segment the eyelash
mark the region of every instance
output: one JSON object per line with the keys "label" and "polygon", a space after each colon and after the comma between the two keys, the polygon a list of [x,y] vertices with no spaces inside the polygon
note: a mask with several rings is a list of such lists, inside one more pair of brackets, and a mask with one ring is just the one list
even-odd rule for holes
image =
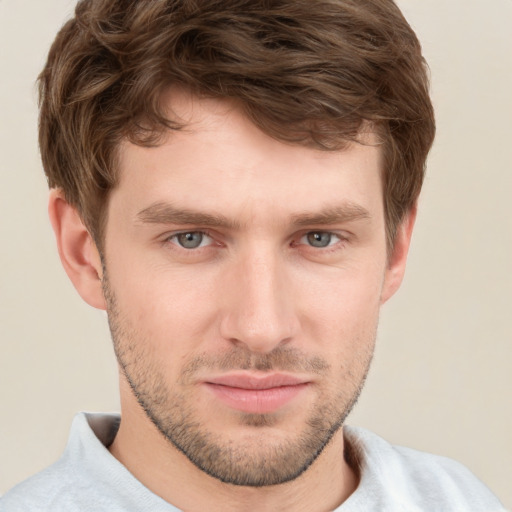
{"label": "eyelash", "polygon": [[[179,249],[192,252],[192,251],[204,248],[210,246],[211,244],[205,246],[201,246],[201,245],[196,248],[192,248],[188,249],[179,244],[177,240],[180,235],[195,234],[200,234],[209,238],[210,238],[213,242],[214,238],[211,233],[206,230],[192,230],[188,231],[182,231],[172,234],[168,236],[164,239],[164,243],[169,243],[175,246]],[[176,243],[172,241],[176,239]]]}
{"label": "eyelash", "polygon": [[[316,249],[321,250],[319,249],[327,250],[336,246],[341,242],[345,241],[347,239],[337,233],[326,231],[309,231],[300,237],[299,241],[301,241],[305,238],[309,237],[311,235],[329,235],[329,242],[327,246],[321,247],[317,247],[313,245],[306,243],[303,245]],[[331,243],[333,236],[339,240],[335,243]]]}
{"label": "eyelash", "polygon": [[[313,250],[318,253],[322,252],[325,253],[336,251],[344,247],[348,240],[348,237],[335,232],[320,230],[309,230],[311,231],[304,232],[294,239],[300,241],[298,242],[292,241],[291,246],[296,247],[300,245],[304,245],[308,248]],[[181,235],[192,234],[200,234],[209,238],[213,241],[215,241],[215,237],[207,230],[200,230],[181,231],[170,235],[165,238],[163,242],[172,244],[174,246],[179,250],[183,250],[189,252],[196,252],[199,250],[208,248],[215,244],[210,243],[206,245],[200,245],[194,248],[188,248],[184,247],[177,242],[177,238]],[[301,243],[299,242],[308,236],[314,234],[327,234],[331,237],[337,238],[337,241],[324,247],[318,247],[305,243]]]}

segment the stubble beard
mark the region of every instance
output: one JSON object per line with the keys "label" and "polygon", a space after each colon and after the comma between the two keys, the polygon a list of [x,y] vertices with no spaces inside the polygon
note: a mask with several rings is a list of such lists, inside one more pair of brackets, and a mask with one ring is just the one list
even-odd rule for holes
{"label": "stubble beard", "polygon": [[[108,319],[117,360],[137,401],[149,419],[169,442],[186,456],[197,468],[220,481],[238,486],[261,487],[281,484],[295,479],[305,472],[319,456],[342,425],[358,399],[364,384],[371,362],[374,344],[358,361],[359,371],[354,372],[351,368],[345,369],[347,389],[343,389],[333,396],[327,396],[326,392],[318,394],[313,408],[305,423],[300,435],[276,442],[268,441],[267,431],[278,421],[274,414],[254,414],[240,413],[239,424],[251,430],[251,435],[245,438],[245,442],[232,442],[223,435],[209,431],[207,426],[196,417],[193,401],[182,392],[170,390],[166,383],[162,370],[146,349],[150,344],[133,329],[118,309],[116,298],[110,286],[104,268],[103,285],[107,305]],[[307,358],[293,349],[279,347],[267,354],[251,354],[247,350],[234,347],[232,352],[216,357],[204,355],[198,356],[183,367],[176,388],[181,390],[198,369],[211,368],[226,370],[296,371],[308,371],[319,374],[328,374],[331,365],[319,358]]]}

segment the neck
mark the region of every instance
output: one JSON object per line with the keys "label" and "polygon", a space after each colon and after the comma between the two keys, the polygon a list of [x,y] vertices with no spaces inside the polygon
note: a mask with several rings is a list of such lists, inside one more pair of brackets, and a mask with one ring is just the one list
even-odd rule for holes
{"label": "neck", "polygon": [[290,511],[333,510],[349,497],[357,486],[357,473],[344,459],[344,442],[342,428],[337,432],[320,455],[306,471],[293,481],[278,485],[263,487],[244,487],[223,483],[200,470],[169,442],[162,435],[145,415],[140,408],[124,407],[119,431],[109,450],[140,482],[158,496],[182,510],[193,511],[209,510],[213,512],[286,510]]}

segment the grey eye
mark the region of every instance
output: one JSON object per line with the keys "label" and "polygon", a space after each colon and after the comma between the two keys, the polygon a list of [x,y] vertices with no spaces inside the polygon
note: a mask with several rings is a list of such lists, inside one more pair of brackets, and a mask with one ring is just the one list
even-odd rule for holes
{"label": "grey eye", "polygon": [[327,232],[311,232],[306,235],[307,241],[311,246],[321,248],[329,246],[331,243],[332,238],[332,234]]}
{"label": "grey eye", "polygon": [[180,246],[187,249],[193,249],[197,248],[202,244],[204,235],[202,232],[185,232],[187,233],[182,233],[175,235],[177,241]]}

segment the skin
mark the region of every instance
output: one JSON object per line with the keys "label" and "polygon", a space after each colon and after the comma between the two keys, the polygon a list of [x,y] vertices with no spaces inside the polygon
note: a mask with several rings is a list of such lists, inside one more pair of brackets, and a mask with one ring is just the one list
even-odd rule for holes
{"label": "skin", "polygon": [[[187,130],[169,135],[157,148],[143,148],[124,142],[119,151],[120,182],[110,195],[103,258],[77,214],[58,189],[51,192],[49,211],[64,267],[82,297],[92,306],[107,310],[120,370],[122,423],[110,451],[150,490],[183,510],[333,510],[357,488],[357,471],[342,457],[345,448],[341,425],[361,390],[373,353],[380,306],[398,289],[403,275],[415,214],[412,210],[399,227],[393,249],[387,251],[381,180],[381,154],[370,133],[362,136],[366,144],[353,144],[343,151],[329,152],[285,144],[263,134],[229,101],[198,99],[183,91],[174,91],[166,98],[173,112],[187,122]],[[271,412],[252,414],[229,407],[205,384],[219,376],[234,373],[258,377],[278,372],[293,376],[305,383],[296,396]],[[205,233],[199,248],[182,248],[179,233]],[[206,452],[212,456],[207,468],[193,458]],[[314,246],[316,236],[329,241],[326,247]],[[191,453],[200,440],[206,448]]]}

